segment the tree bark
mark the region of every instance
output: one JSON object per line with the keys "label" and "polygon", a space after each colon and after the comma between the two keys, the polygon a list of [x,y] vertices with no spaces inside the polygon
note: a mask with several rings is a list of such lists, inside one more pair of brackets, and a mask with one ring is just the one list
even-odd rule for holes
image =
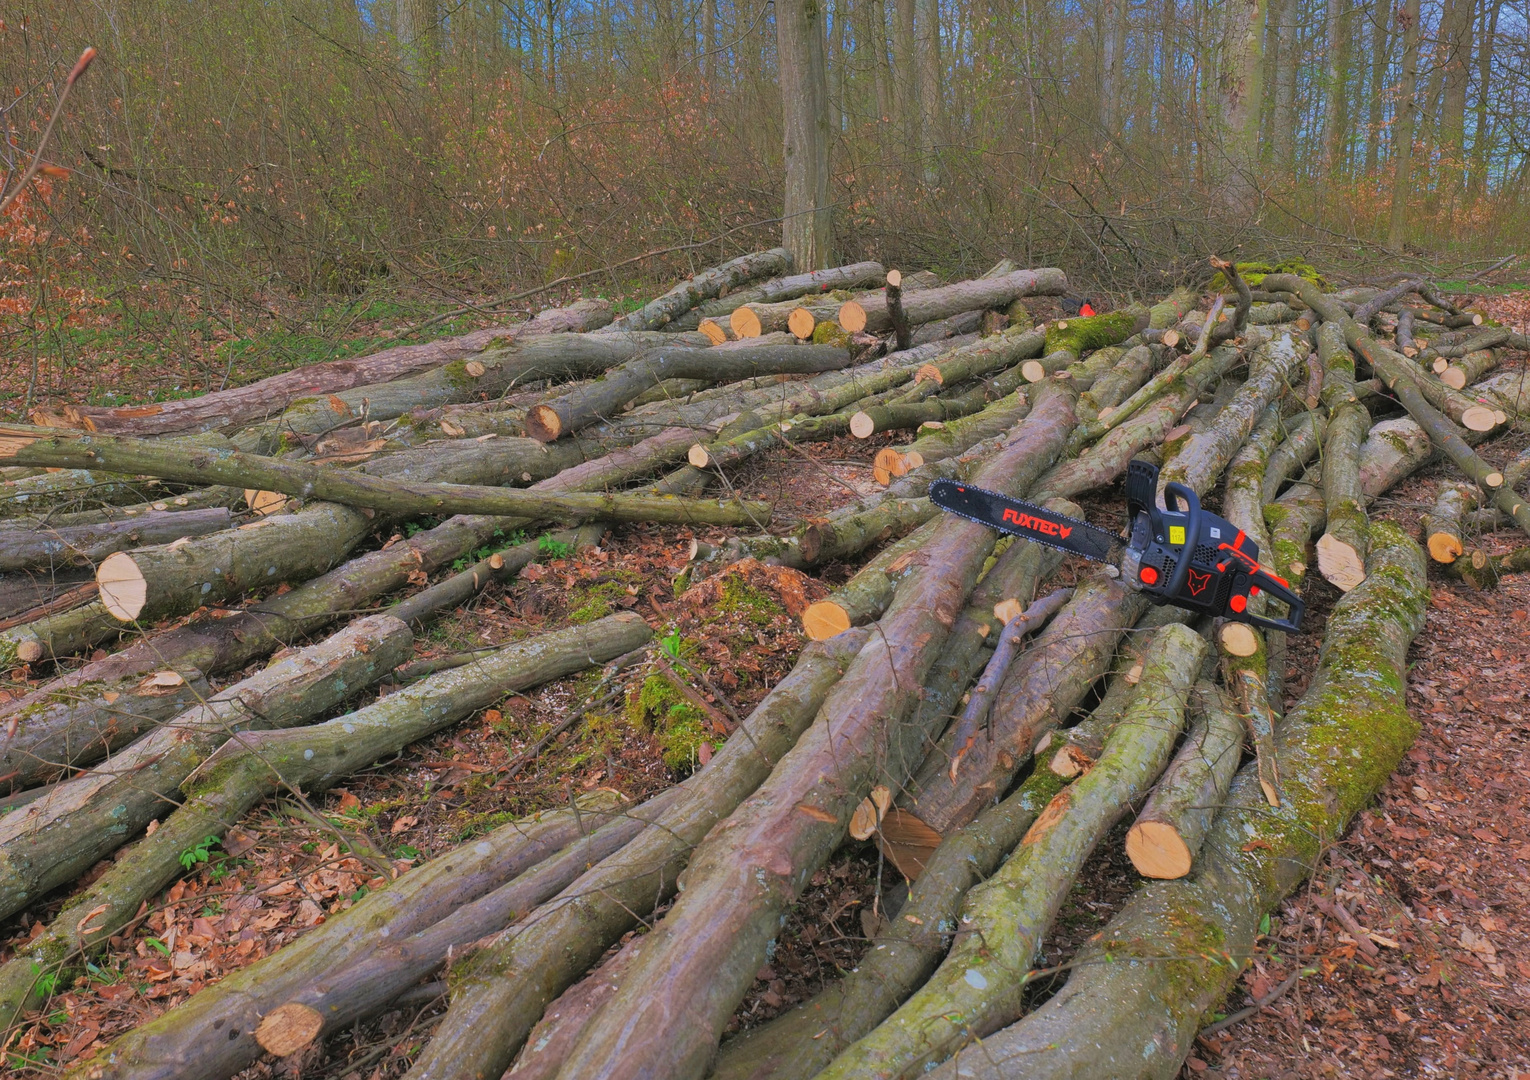
{"label": "tree bark", "polygon": [[[859,630],[834,642],[812,645],[794,670],[755,710],[709,765],[686,783],[687,792],[637,838],[569,885],[562,893],[503,933],[468,963],[454,987],[452,1006],[409,1075],[419,1077],[499,1076],[503,1072],[545,1007],[604,953],[607,947],[674,892],[676,879],[697,844],[755,790],[814,719],[824,701],[871,635]],[[304,994],[305,1003],[328,1015],[337,1012],[325,993]],[[349,1025],[352,1017],[342,1009],[334,1026]],[[364,985],[378,981],[359,971],[354,980]]]}
{"label": "tree bark", "polygon": [[782,228],[783,244],[801,269],[821,269],[831,265],[833,254],[832,211],[829,194],[831,137],[825,38],[825,8],[812,0],[785,0],[776,13],[778,72],[781,90],[786,177]]}
{"label": "tree bark", "polygon": [[[1061,270],[1050,268],[1018,270],[999,278],[978,278],[941,287],[908,292],[903,297],[903,306],[910,323],[920,324],[946,318],[970,310],[1004,308],[1019,297],[1037,295],[1062,295],[1067,289],[1066,277]],[[884,293],[870,293],[854,301],[864,312],[866,320],[864,331],[871,333],[884,333],[894,328]]]}
{"label": "tree bark", "polygon": [[1261,504],[1274,503],[1286,482],[1299,473],[1317,452],[1326,435],[1327,419],[1321,412],[1309,409],[1286,426],[1284,441],[1271,452],[1262,483]]}
{"label": "tree bark", "polygon": [[[715,298],[724,290],[733,290],[752,281],[786,273],[793,268],[794,253],[784,247],[744,255],[694,275],[638,310],[613,321],[601,333],[611,333],[657,330],[704,301]],[[819,269],[817,265],[798,262],[797,265]]]}
{"label": "tree bark", "polygon": [[1108,410],[1112,410],[1145,382],[1159,365],[1162,346],[1138,345],[1124,351],[1117,363],[1096,381],[1089,391],[1081,396],[1076,409],[1081,422],[1092,422]]}
{"label": "tree bark", "polygon": [[1105,751],[1090,771],[1057,793],[1026,833],[1012,857],[987,881],[968,892],[959,925],[964,929],[939,969],[889,1020],[841,1054],[820,1076],[825,1080],[868,1076],[913,1077],[974,1039],[980,1039],[1017,1018],[1035,953],[1088,855],[1132,801],[1144,795],[1168,762],[1183,724],[1187,697],[1208,649],[1204,640],[1183,625],[1171,624],[1158,632],[1148,653],[1138,694],[1106,741]]}
{"label": "tree bark", "polygon": [[1430,513],[1424,517],[1422,525],[1426,547],[1433,561],[1445,564],[1453,563],[1465,551],[1462,536],[1462,518],[1478,504],[1478,493],[1476,489],[1456,484],[1441,484],[1438,489],[1435,502]]}
{"label": "tree bark", "polygon": [[1076,1076],[1172,1076],[1179,1070],[1207,1011],[1223,1000],[1240,968],[1227,957],[1247,955],[1254,946],[1261,917],[1306,876],[1324,845],[1332,841],[1391,775],[1418,730],[1403,701],[1407,647],[1422,624],[1427,593],[1422,552],[1394,526],[1376,525],[1367,580],[1341,600],[1328,621],[1324,649],[1312,686],[1286,720],[1278,742],[1281,770],[1292,796],[1278,811],[1267,808],[1252,769],[1240,773],[1204,844],[1201,869],[1193,879],[1148,886],[1131,899],[1097,940],[1084,945],[1066,987],[1036,1012],[929,1075],[940,1080],[1011,1077],[1018,1070],[1037,1080]]}
{"label": "tree bark", "polygon": [[886,271],[882,264],[877,262],[859,262],[852,264],[777,278],[752,286],[729,291],[726,295],[704,301],[691,312],[680,315],[666,324],[667,328],[678,330],[695,330],[702,319],[722,319],[746,304],[774,304],[815,294],[821,294],[843,289],[853,289],[876,285],[884,280]]}
{"label": "tree bark", "polygon": [[1406,0],[1397,15],[1403,34],[1403,52],[1397,113],[1393,128],[1394,162],[1387,245],[1388,250],[1401,255],[1403,250],[1407,212],[1407,198],[1413,186],[1412,159],[1417,113],[1417,77],[1421,31],[1419,0]]}
{"label": "tree bark", "polygon": [[[584,1033],[560,1076],[701,1076],[708,1064],[721,1030],[764,959],[768,941],[776,935],[781,914],[843,837],[850,817],[880,772],[889,788],[899,786],[927,734],[902,727],[996,539],[992,531],[969,521],[941,519],[923,553],[925,564],[903,584],[877,631],[823,705],[821,716],[765,782],[695,854],[687,875],[687,888],[655,932],[656,943],[639,958],[618,993]],[[1072,416],[1073,395],[1061,379],[1052,393],[1044,393],[1007,448],[995,455],[974,481],[1004,491],[1023,491],[1059,448]],[[661,1003],[649,991],[657,984],[672,988]]]}
{"label": "tree bark", "polygon": [[95,564],[111,553],[139,546],[171,542],[182,537],[199,536],[231,528],[234,520],[226,506],[182,512],[155,511],[98,524],[24,530],[0,530],[0,573],[35,567],[87,566]]}
{"label": "tree bark", "polygon": [[526,416],[526,433],[545,444],[616,414],[643,392],[669,378],[703,378],[725,383],[772,373],[818,373],[840,369],[850,364],[850,355],[843,349],[824,346],[767,346],[732,349],[657,349],[636,357],[585,388],[531,407]]}
{"label": "tree bark", "polygon": [[567,307],[546,310],[518,325],[485,329],[424,344],[397,346],[363,357],[305,366],[245,385],[182,400],[149,405],[112,408],[67,405],[63,415],[70,425],[94,432],[143,436],[236,428],[284,410],[299,398],[388,382],[428,368],[437,368],[517,341],[548,334],[592,332],[611,322],[610,303],[603,300],[580,300]]}

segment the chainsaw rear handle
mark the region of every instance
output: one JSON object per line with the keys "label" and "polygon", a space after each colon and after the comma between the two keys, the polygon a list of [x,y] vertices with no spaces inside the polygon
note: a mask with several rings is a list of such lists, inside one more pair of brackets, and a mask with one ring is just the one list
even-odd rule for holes
{"label": "chainsaw rear handle", "polygon": [[1171,481],[1165,485],[1164,490],[1166,506],[1172,496],[1176,505],[1167,507],[1175,512],[1186,514],[1185,541],[1175,563],[1173,574],[1164,590],[1172,598],[1183,593],[1197,539],[1200,534],[1201,505],[1197,493],[1181,483]]}
{"label": "chainsaw rear handle", "polygon": [[1300,597],[1290,590],[1286,583],[1260,567],[1250,575],[1250,582],[1275,599],[1285,603],[1289,609],[1284,619],[1272,619],[1247,613],[1229,616],[1267,630],[1299,634],[1304,611],[1304,604]]}

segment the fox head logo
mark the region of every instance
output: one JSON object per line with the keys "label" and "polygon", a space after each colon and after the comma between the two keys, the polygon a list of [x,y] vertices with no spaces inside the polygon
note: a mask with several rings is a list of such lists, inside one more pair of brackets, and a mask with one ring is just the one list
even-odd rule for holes
{"label": "fox head logo", "polygon": [[1192,569],[1188,572],[1188,586],[1191,593],[1198,597],[1208,586],[1212,575],[1208,572],[1198,572]]}
{"label": "fox head logo", "polygon": [[1068,526],[1059,526],[1060,537],[1066,539],[1071,534],[1072,528]]}

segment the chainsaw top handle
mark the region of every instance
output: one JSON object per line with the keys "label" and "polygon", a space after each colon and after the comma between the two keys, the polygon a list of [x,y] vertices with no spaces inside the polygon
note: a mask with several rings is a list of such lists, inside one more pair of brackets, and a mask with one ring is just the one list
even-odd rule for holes
{"label": "chainsaw top handle", "polygon": [[1185,542],[1175,562],[1174,571],[1164,590],[1170,597],[1179,596],[1184,590],[1190,568],[1191,558],[1200,530],[1201,508],[1199,498],[1193,490],[1180,483],[1171,481],[1164,486],[1165,505],[1172,496],[1176,505],[1168,506],[1169,510],[1186,513]]}

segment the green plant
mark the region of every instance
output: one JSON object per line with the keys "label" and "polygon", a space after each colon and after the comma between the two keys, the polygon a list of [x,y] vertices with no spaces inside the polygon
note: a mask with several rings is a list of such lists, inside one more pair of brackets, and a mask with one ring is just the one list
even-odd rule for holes
{"label": "green plant", "polygon": [[146,944],[153,948],[168,958],[172,953],[166,943],[156,937],[150,937],[145,939]]}
{"label": "green plant", "polygon": [[573,552],[574,546],[570,543],[557,540],[550,534],[543,534],[538,541],[538,550],[540,554],[553,558],[566,558]]}
{"label": "green plant", "polygon": [[213,848],[219,846],[221,840],[216,836],[208,835],[194,847],[181,853],[179,860],[184,870],[190,870],[194,866],[208,861]]}
{"label": "green plant", "polygon": [[661,649],[671,658],[680,659],[682,636],[677,629],[660,638]]}

